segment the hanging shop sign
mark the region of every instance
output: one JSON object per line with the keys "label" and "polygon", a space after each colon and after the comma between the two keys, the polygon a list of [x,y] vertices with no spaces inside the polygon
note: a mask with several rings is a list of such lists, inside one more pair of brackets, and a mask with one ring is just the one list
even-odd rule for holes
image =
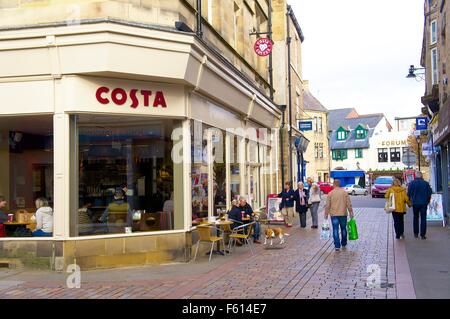
{"label": "hanging shop sign", "polygon": [[153,93],[151,90],[144,90],[132,89],[128,91],[122,88],[115,88],[111,89],[105,86],[101,86],[96,91],[96,98],[99,103],[104,104],[108,104],[112,103],[121,106],[126,105],[132,108],[136,108],[141,105],[145,107],[150,107],[148,106],[166,108],[167,106],[163,91],[157,91]]}
{"label": "hanging shop sign", "polygon": [[299,121],[299,130],[302,131],[312,131],[313,129],[313,125],[312,121]]}
{"label": "hanging shop sign", "polygon": [[424,131],[428,129],[428,118],[426,117],[420,117],[416,118],[416,130],[420,131]]}
{"label": "hanging shop sign", "polygon": [[272,51],[273,46],[271,40],[268,38],[260,38],[255,42],[254,47],[254,49],[255,53],[259,56],[268,56]]}

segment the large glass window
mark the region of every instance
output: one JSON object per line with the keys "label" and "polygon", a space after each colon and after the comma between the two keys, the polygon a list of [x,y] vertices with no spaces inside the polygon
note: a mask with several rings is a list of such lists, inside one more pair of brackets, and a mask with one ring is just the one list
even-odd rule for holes
{"label": "large glass window", "polygon": [[121,233],[183,229],[182,178],[182,162],[176,163],[172,160],[172,148],[176,141],[172,141],[172,134],[175,128],[181,128],[181,121],[171,120],[150,120],[109,116],[78,116],[77,120],[79,204],[75,234],[80,235]]}
{"label": "large glass window", "polygon": [[231,135],[231,146],[232,152],[230,155],[230,175],[231,199],[237,199],[241,193],[241,186],[240,167],[240,163],[239,156],[241,156],[239,150],[239,146],[241,142],[241,138],[236,135]]}
{"label": "large glass window", "polygon": [[213,214],[217,216],[224,210],[225,212],[227,203],[226,194],[226,172],[225,153],[226,149],[225,142],[225,138],[226,136],[224,132],[218,129],[211,129],[212,152],[213,170],[213,199],[214,207]]}
{"label": "large glass window", "polygon": [[[17,224],[8,223],[6,219],[1,221],[5,223],[6,236],[26,236],[27,229],[43,232],[50,236],[53,232],[53,220],[54,214],[61,214],[61,212],[53,212],[54,195],[53,150],[53,116],[43,116],[0,117],[0,195],[4,200],[0,211],[4,213],[1,217],[6,217],[10,214],[11,221]],[[36,205],[37,199],[41,199],[40,204]]]}
{"label": "large glass window", "polygon": [[209,177],[208,162],[208,126],[200,122],[195,121],[191,121],[191,175],[192,197],[192,219],[195,220],[199,218],[204,218],[208,216],[208,209],[209,205],[208,200],[208,181]]}

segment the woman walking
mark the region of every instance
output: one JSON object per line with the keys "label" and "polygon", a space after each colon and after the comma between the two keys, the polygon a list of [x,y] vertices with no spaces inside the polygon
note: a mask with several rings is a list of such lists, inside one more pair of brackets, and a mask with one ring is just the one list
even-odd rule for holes
{"label": "woman walking", "polygon": [[306,215],[308,208],[309,193],[307,189],[304,188],[304,186],[303,182],[299,182],[298,184],[298,188],[295,192],[296,210],[300,217],[300,224],[301,228],[305,228],[306,226]]}
{"label": "woman walking", "polygon": [[278,197],[282,198],[280,205],[281,212],[284,217],[286,226],[288,227],[292,227],[294,216],[294,211],[295,193],[292,189],[291,187],[291,183],[289,182],[285,182],[284,189],[281,193],[278,194]]}
{"label": "woman walking", "polygon": [[309,202],[312,220],[312,224],[311,228],[315,228],[314,229],[318,228],[318,211],[320,204],[321,201],[320,188],[316,183],[312,183],[312,185],[309,191]]}
{"label": "woman walking", "polygon": [[407,210],[406,203],[409,207],[412,205],[405,188],[401,186],[401,183],[399,179],[395,178],[393,181],[392,185],[385,194],[385,199],[389,200],[392,193],[395,200],[395,209],[392,213],[393,218],[394,222],[394,227],[396,235],[396,239],[404,238],[404,216]]}

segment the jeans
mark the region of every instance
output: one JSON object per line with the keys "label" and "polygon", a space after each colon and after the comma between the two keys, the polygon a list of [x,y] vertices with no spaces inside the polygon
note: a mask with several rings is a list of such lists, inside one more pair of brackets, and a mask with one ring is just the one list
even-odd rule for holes
{"label": "jeans", "polygon": [[420,218],[420,236],[423,237],[426,235],[427,222],[426,218],[427,210],[427,205],[413,205],[413,211],[414,215],[413,226],[414,234],[417,235],[419,234],[419,216]]}
{"label": "jeans", "polygon": [[[333,236],[335,248],[339,248],[344,247],[347,245],[347,216],[333,216],[332,215],[331,220],[333,227]],[[339,232],[339,227],[341,231],[341,235],[342,239],[340,239]]]}
{"label": "jeans", "polygon": [[311,207],[310,208],[312,220],[312,226],[318,226],[318,211],[320,203],[321,202],[313,202]]}
{"label": "jeans", "polygon": [[397,239],[404,235],[404,217],[405,213],[392,212],[392,216],[394,221],[394,226],[396,237]]}
{"label": "jeans", "polygon": [[306,218],[307,220],[306,212],[300,212],[299,214],[300,222],[300,226],[303,228],[307,227],[306,226]]}
{"label": "jeans", "polygon": [[261,223],[257,222],[253,225],[253,235],[252,235],[254,239],[255,240],[259,240],[260,236],[260,224]]}
{"label": "jeans", "polygon": [[32,233],[33,237],[52,237],[52,233],[48,233],[43,231],[40,229],[38,230],[37,230]]}

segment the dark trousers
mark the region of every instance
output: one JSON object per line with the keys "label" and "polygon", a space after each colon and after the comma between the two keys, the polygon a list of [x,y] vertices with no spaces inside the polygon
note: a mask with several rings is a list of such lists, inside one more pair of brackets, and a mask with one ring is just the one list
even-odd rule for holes
{"label": "dark trousers", "polygon": [[404,217],[405,213],[392,212],[392,216],[394,221],[394,226],[396,237],[397,239],[404,235]]}
{"label": "dark trousers", "polygon": [[307,227],[306,226],[306,222],[307,216],[306,211],[304,212],[299,212],[300,222],[300,226],[303,228]]}
{"label": "dark trousers", "polygon": [[419,216],[420,218],[420,236],[424,237],[426,234],[427,222],[426,218],[427,210],[427,205],[413,205],[413,211],[414,215],[413,226],[414,234],[417,235],[419,234]]}

